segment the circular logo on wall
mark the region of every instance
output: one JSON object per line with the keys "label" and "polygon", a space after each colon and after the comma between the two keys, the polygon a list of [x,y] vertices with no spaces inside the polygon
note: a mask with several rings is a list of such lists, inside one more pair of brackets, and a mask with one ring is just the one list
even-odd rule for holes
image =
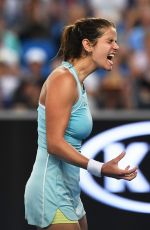
{"label": "circular logo on wall", "polygon": [[134,200],[126,197],[120,196],[121,192],[123,194],[128,189],[129,192],[133,194],[142,194],[140,193],[149,194],[150,192],[150,186],[149,179],[142,170],[140,166],[147,156],[150,150],[150,145],[148,140],[150,136],[150,121],[146,121],[142,122],[137,122],[119,126],[108,130],[96,135],[83,144],[82,149],[82,154],[89,158],[96,158],[99,154],[103,154],[104,163],[114,158],[118,155],[123,151],[127,152],[125,156],[119,163],[119,167],[124,168],[130,164],[130,167],[138,166],[138,175],[133,181],[117,180],[112,178],[106,177],[103,178],[104,181],[102,185],[96,181],[95,177],[94,177],[85,170],[81,168],[80,179],[80,185],[83,192],[94,199],[105,204],[121,209],[135,212],[150,213],[150,203],[140,200]]}

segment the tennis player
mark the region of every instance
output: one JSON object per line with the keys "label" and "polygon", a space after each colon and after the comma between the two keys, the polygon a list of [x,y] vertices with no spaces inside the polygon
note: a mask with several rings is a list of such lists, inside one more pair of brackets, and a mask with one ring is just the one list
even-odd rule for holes
{"label": "tennis player", "polygon": [[115,25],[111,22],[107,20],[99,18],[87,18],[76,21],[73,25],[65,26],[62,36],[61,44],[58,56],[62,58],[62,64],[55,69],[49,76],[45,82],[42,88],[39,100],[38,113],[38,146],[36,158],[31,175],[26,185],[25,192],[25,213],[28,224],[37,226],[38,229],[55,230],[88,230],[87,223],[86,214],[80,198],[80,189],[79,184],[81,167],[97,177],[104,176],[112,177],[118,179],[131,180],[135,178],[137,174],[137,167],[130,169],[128,165],[125,169],[118,168],[118,162],[124,157],[125,153],[121,153],[115,158],[105,163],[99,162],[93,159],[89,159],[82,155],[81,150],[82,140],[88,137],[92,130],[92,119],[88,104],[86,92],[84,85],[84,80],[94,71],[99,67],[109,71],[113,68],[113,60],[119,48],[117,42],[117,35]]}

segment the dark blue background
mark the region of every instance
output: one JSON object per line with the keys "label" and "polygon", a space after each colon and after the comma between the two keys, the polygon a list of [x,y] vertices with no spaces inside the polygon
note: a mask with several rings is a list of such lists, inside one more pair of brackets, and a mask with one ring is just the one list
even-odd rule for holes
{"label": "dark blue background", "polygon": [[[24,217],[24,190],[26,182],[31,172],[34,161],[35,160],[37,144],[37,124],[36,120],[4,120],[0,120],[0,132],[1,154],[1,167],[0,173],[2,177],[0,189],[1,193],[0,209],[1,223],[0,229],[5,230],[31,230],[35,228],[26,224]],[[125,211],[108,206],[105,205],[94,200],[82,193],[81,195],[87,214],[89,227],[89,230],[111,229],[120,230],[132,230],[130,229],[139,230],[150,229],[150,214],[144,214]],[[99,120],[98,119],[94,121],[93,131],[91,135],[92,136],[100,132],[119,125],[134,122],[134,119],[130,120],[107,120],[103,119]],[[148,170],[146,171],[148,176],[150,175],[150,158],[148,155],[147,161],[144,161],[142,168],[146,167]],[[150,200],[150,194],[140,194],[140,198],[144,201]],[[149,138],[145,137],[145,141],[149,142]]]}

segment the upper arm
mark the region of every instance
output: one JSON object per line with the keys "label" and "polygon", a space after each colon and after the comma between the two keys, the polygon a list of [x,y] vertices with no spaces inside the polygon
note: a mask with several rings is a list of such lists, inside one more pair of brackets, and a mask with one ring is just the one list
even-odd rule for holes
{"label": "upper arm", "polygon": [[46,125],[47,141],[48,147],[51,143],[55,143],[64,137],[64,133],[66,128],[67,127],[71,112],[72,106],[76,98],[76,91],[77,93],[76,87],[76,83],[74,79],[71,75],[70,73],[65,71],[65,74],[56,74],[56,75],[49,78],[47,82],[46,91],[46,98],[45,102],[46,112]]}

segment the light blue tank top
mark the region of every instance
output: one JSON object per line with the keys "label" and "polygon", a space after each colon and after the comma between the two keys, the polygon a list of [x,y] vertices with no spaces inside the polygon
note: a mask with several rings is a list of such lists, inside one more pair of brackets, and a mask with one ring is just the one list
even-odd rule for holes
{"label": "light blue tank top", "polygon": [[[26,218],[29,224],[32,224],[37,226],[44,227],[48,226],[51,222],[58,207],[70,220],[77,220],[81,218],[81,212],[83,208],[80,199],[80,189],[79,185],[80,175],[80,168],[65,162],[54,155],[47,153],[46,133],[45,114],[45,107],[39,104],[38,111],[38,149],[36,158],[32,172],[30,177],[27,183],[25,193],[25,210]],[[80,83],[76,72],[73,66],[68,62],[63,62],[62,65],[70,71],[77,82],[79,98],[72,108],[70,119],[64,135],[65,140],[80,152],[81,148],[82,140],[88,137],[91,132],[92,128],[92,120],[91,115],[88,104],[86,92],[82,87]]]}
{"label": "light blue tank top", "polygon": [[[78,78],[76,71],[72,65],[68,62],[62,62],[62,65],[66,68],[68,68],[70,72],[71,72],[77,83],[78,89],[78,93],[79,97],[76,103],[73,105],[69,122],[68,126],[65,132],[65,139],[78,150],[82,149],[81,148],[82,140],[88,137],[91,132],[92,128],[92,121],[91,114],[89,109],[86,91],[87,90],[83,89]],[[38,137],[38,145],[42,147],[47,149],[46,138],[45,116],[45,110],[43,106],[39,105],[38,112],[38,132],[39,136]]]}

